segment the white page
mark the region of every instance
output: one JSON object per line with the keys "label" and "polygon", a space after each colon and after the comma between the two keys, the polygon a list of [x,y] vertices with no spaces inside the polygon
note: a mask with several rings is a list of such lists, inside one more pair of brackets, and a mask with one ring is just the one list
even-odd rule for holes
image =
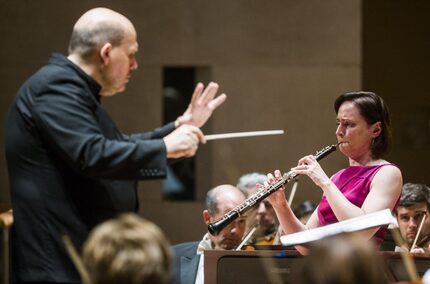
{"label": "white page", "polygon": [[390,209],[385,209],[380,211],[375,212],[336,223],[304,231],[281,236],[280,240],[283,246],[298,245],[318,240],[326,237],[333,236],[338,234],[358,231],[372,228],[390,224],[397,224],[396,219],[392,215]]}

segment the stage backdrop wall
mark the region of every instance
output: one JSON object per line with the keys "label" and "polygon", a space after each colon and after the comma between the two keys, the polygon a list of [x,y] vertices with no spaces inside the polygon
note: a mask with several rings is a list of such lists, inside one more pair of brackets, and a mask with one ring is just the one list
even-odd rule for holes
{"label": "stage backdrop wall", "polygon": [[[139,66],[125,92],[102,102],[125,133],[149,130],[162,124],[162,73],[166,66],[196,67],[196,79],[217,81],[228,97],[224,106],[216,112],[204,129],[206,134],[226,132],[277,129],[284,129],[287,133],[282,136],[213,141],[201,146],[196,158],[196,201],[165,201],[162,197],[162,181],[145,181],[138,184],[141,203],[140,214],[156,223],[166,232],[172,243],[200,239],[205,230],[201,215],[207,190],[219,184],[235,184],[241,174],[256,171],[266,173],[278,168],[286,172],[303,156],[335,142],[335,115],[332,102],[340,93],[361,89],[363,85],[367,88],[374,87],[392,104],[397,117],[401,117],[404,94],[389,86],[394,82],[407,81],[418,72],[424,76],[423,69],[409,68],[405,77],[379,77],[387,70],[370,68],[375,59],[385,56],[387,62],[392,61],[389,75],[397,72],[403,66],[393,66],[395,62],[409,66],[411,62],[392,60],[400,49],[406,54],[411,46],[405,43],[390,52],[382,46],[393,43],[384,32],[373,28],[381,26],[381,16],[368,14],[375,6],[382,12],[395,15],[404,9],[399,5],[391,5],[389,1],[379,6],[357,0],[345,1],[292,1],[278,0],[270,1],[226,0],[211,2],[194,0],[178,1],[62,1],[60,6],[55,0],[23,1],[1,0],[0,29],[4,37],[0,44],[0,103],[1,113],[0,122],[4,125],[7,109],[21,83],[47,60],[51,51],[66,52],[72,25],[85,10],[102,5],[118,11],[129,17],[136,26],[140,48],[138,56]],[[426,165],[424,159],[418,158],[415,163],[405,162],[405,157],[415,152],[397,146],[392,153],[393,162],[398,162],[406,174],[430,184],[427,176],[416,168]],[[293,205],[306,199],[319,200],[322,191],[302,177]],[[10,204],[4,154],[2,150],[0,158],[0,200],[5,210]],[[335,153],[323,160],[322,165],[329,175],[347,164],[341,153]],[[415,47],[429,41],[418,33],[410,33],[392,24],[385,27],[395,36],[399,31]],[[406,93],[409,100],[416,99],[421,103],[407,105],[410,112],[427,104],[423,99],[424,88],[419,92]],[[405,22],[425,10],[406,1],[399,1],[410,8],[407,15],[403,15]],[[421,58],[429,58],[423,53],[410,59],[418,66],[422,66]],[[424,32],[425,24],[415,20],[409,30],[417,28]],[[0,147],[4,149],[4,126],[0,132]],[[400,133],[402,119],[395,118],[396,128]],[[391,9],[384,11],[385,5],[390,5]],[[420,0],[420,5],[429,6]],[[418,152],[422,156],[428,152]]]}

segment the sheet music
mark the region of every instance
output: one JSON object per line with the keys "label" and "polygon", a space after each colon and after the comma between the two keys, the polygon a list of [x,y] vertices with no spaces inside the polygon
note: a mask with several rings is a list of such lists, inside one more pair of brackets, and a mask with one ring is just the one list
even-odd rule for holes
{"label": "sheet music", "polygon": [[346,233],[363,230],[381,226],[391,224],[397,224],[396,219],[392,215],[390,209],[385,209],[380,211],[375,212],[329,225],[287,235],[281,236],[280,241],[285,246],[297,245],[315,241],[327,237],[343,233]]}

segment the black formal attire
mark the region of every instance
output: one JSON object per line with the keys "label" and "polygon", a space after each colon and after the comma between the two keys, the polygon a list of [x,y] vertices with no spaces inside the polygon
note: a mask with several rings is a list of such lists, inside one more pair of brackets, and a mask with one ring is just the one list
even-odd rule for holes
{"label": "black formal attire", "polygon": [[14,218],[11,241],[12,275],[14,282],[51,282],[80,283],[80,278],[65,249],[61,236],[65,234],[70,236],[76,247],[80,249],[90,230],[99,223],[113,217],[122,212],[136,211],[138,207],[136,188],[136,180],[148,178],[160,178],[165,176],[167,161],[165,144],[161,138],[171,132],[175,127],[172,123],[151,132],[126,136],[119,131],[110,117],[101,106],[99,93],[101,88],[99,84],[64,56],[59,54],[53,54],[48,63],[25,82],[18,92],[9,112],[6,128],[6,153]]}
{"label": "black formal attire", "polygon": [[200,259],[203,255],[197,254],[197,249],[200,242],[196,241],[197,242],[190,242],[178,244],[173,246],[174,260],[174,266],[172,280],[171,284],[194,284],[196,279],[197,272]]}

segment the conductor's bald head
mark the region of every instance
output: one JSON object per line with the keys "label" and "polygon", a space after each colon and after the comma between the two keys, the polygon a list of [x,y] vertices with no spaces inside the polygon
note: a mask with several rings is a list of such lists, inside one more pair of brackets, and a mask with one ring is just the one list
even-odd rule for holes
{"label": "conductor's bald head", "polygon": [[102,88],[100,92],[100,96],[111,96],[117,93],[124,91],[133,71],[137,69],[138,65],[135,56],[138,50],[137,35],[133,24],[124,16],[112,10],[105,8],[96,8],[88,11],[79,18],[74,27],[69,46],[69,54],[68,59],[77,65],[90,76],[99,83]]}
{"label": "conductor's bald head", "polygon": [[124,16],[112,10],[105,8],[95,8],[88,11],[80,17],[74,26],[70,41],[68,50],[70,54],[76,54],[83,58],[87,58],[94,54],[102,45],[108,42],[114,47],[120,45],[125,37],[125,33],[130,31],[135,32],[135,30],[131,22]]}

